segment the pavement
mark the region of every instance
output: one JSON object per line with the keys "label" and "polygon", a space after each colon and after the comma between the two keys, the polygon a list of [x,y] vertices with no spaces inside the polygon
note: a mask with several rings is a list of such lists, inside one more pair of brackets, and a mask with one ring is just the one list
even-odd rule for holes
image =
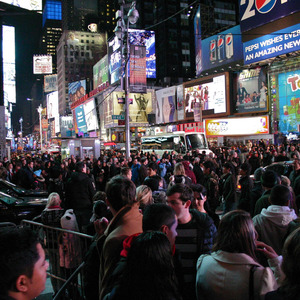
{"label": "pavement", "polygon": [[53,296],[53,290],[50,278],[48,275],[46,283],[46,287],[44,291],[40,294],[41,295],[35,298],[37,300],[51,300]]}

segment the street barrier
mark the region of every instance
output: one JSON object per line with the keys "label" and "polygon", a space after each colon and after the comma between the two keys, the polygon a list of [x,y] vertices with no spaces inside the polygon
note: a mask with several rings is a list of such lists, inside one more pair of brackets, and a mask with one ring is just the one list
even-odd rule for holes
{"label": "street barrier", "polygon": [[49,260],[49,265],[48,274],[50,278],[54,292],[54,300],[67,299],[77,300],[85,298],[84,293],[84,274],[83,269],[85,256],[92,242],[92,236],[77,232],[49,226],[36,222],[27,220],[23,220],[21,226],[27,226],[39,233],[39,239],[45,250],[46,256]]}

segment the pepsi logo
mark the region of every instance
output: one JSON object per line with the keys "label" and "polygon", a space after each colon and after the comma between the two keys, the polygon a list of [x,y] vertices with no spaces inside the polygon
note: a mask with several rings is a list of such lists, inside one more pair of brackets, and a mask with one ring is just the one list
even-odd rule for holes
{"label": "pepsi logo", "polygon": [[224,39],[223,38],[219,38],[218,41],[218,47],[222,46],[224,43]]}
{"label": "pepsi logo", "polygon": [[226,39],[226,45],[230,45],[232,42],[232,36],[230,35],[231,36],[227,36]]}
{"label": "pepsi logo", "polygon": [[275,5],[277,0],[255,0],[255,4],[257,11],[264,14],[267,13],[272,10],[272,9]]}
{"label": "pepsi logo", "polygon": [[215,49],[216,47],[216,43],[215,42],[211,42],[210,47],[210,49],[211,51]]}

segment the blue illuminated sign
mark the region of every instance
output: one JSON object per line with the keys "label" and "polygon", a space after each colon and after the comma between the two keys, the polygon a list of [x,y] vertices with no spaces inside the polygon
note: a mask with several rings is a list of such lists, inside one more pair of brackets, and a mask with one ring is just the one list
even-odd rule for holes
{"label": "blue illuminated sign", "polygon": [[45,7],[43,13],[43,27],[47,19],[52,20],[62,20],[62,14],[61,1],[49,0],[47,1],[46,2]]}
{"label": "blue illuminated sign", "polygon": [[77,107],[76,106],[75,111],[77,124],[78,130],[78,134],[83,133],[87,133],[87,127],[85,117],[84,109],[83,105],[81,105]]}
{"label": "blue illuminated sign", "polygon": [[240,0],[240,21],[241,31],[243,32],[263,25],[284,17],[296,12],[300,11],[300,0]]}
{"label": "blue illuminated sign", "polygon": [[221,32],[217,35],[212,36],[206,39],[202,40],[202,71],[206,70],[224,65],[238,60],[242,60],[243,56],[242,49],[242,41],[241,37],[240,26],[235,26],[225,31]]}
{"label": "blue illuminated sign", "polygon": [[299,24],[289,27],[273,33],[247,42],[243,44],[244,62],[246,65],[267,59],[291,52],[295,51],[300,50],[300,22]]}

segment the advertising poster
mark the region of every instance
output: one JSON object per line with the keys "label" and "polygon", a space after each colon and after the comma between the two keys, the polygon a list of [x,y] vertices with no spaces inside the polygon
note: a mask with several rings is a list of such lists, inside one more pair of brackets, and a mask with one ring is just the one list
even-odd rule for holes
{"label": "advertising poster", "polygon": [[196,76],[198,76],[201,74],[202,70],[202,49],[201,30],[201,26],[200,9],[200,5],[195,16],[194,20],[194,24],[195,42],[195,47],[196,65]]}
{"label": "advertising poster", "polygon": [[2,2],[19,7],[29,10],[33,10],[42,11],[42,0],[3,0],[0,2]]}
{"label": "advertising poster", "polygon": [[174,86],[172,87],[163,89],[156,91],[157,106],[156,107],[156,123],[167,123],[177,121],[176,110],[176,87]]}
{"label": "advertising poster", "polygon": [[223,75],[214,77],[207,81],[201,81],[197,84],[189,87],[185,87],[185,118],[194,118],[194,111],[195,103],[199,103],[203,113],[203,115],[207,115],[221,113],[226,113],[226,94],[225,81],[226,83],[225,75]]}
{"label": "advertising poster", "polygon": [[52,56],[50,55],[34,55],[33,60],[33,74],[52,74]]}
{"label": "advertising poster", "polygon": [[85,117],[84,109],[83,105],[79,105],[79,106],[75,108],[76,124],[77,122],[78,135],[83,137],[84,133],[87,133],[87,127]]}
{"label": "advertising poster", "polygon": [[122,74],[122,59],[121,46],[121,42],[115,35],[112,39],[108,40],[108,60],[109,76],[109,80],[110,84],[114,84],[115,82],[119,80]]}
{"label": "advertising poster", "polygon": [[3,25],[2,28],[3,41],[2,42],[3,69],[3,86],[4,100],[11,103],[16,103],[16,76],[15,53],[15,28],[12,26],[7,26]]}
{"label": "advertising poster", "polygon": [[202,71],[217,67],[243,59],[242,39],[240,30],[240,26],[235,26],[225,31],[221,32],[217,35],[212,36],[203,40],[202,41]]}
{"label": "advertising poster", "polygon": [[146,46],[146,74],[147,78],[156,78],[156,62],[155,41],[155,32],[153,31],[137,30],[133,29],[129,29],[129,34],[130,44],[133,45]]}
{"label": "advertising poster", "polygon": [[284,17],[292,14],[296,12],[300,11],[300,1],[296,0],[240,0],[240,19],[241,31],[244,32],[271,22]]}
{"label": "advertising poster", "polygon": [[[269,134],[269,121],[268,116],[259,116],[261,117],[239,118],[215,119],[205,119],[205,130],[207,136],[225,136],[240,135]],[[244,125],[247,124],[247,126]]]}
{"label": "advertising poster", "polygon": [[[145,94],[141,94],[131,93],[129,95],[129,100],[131,104],[129,106],[129,119],[130,125],[135,126],[142,126],[148,123],[148,114],[152,112],[152,94],[153,93],[149,92]],[[125,104],[120,103],[119,99],[126,97],[123,92],[114,92],[110,94],[112,102],[109,98],[107,102],[107,106],[105,109],[106,118],[109,123],[117,124],[119,120],[112,120],[112,115],[125,115]],[[111,107],[111,101],[114,105]]]}
{"label": "advertising poster", "polygon": [[48,75],[44,76],[44,92],[46,93],[59,90],[58,89],[57,78],[57,74],[53,74],[55,75]]}
{"label": "advertising poster", "polygon": [[85,96],[86,92],[86,80],[83,80],[74,82],[68,84],[68,90],[69,100],[71,103],[75,102],[81,98],[81,97]]}
{"label": "advertising poster", "polygon": [[279,131],[286,133],[294,131],[298,131],[297,126],[300,122],[300,70],[296,70],[298,71],[294,71],[286,73],[282,73],[278,75],[278,80],[279,102]]}
{"label": "advertising poster", "polygon": [[146,93],[147,89],[146,68],[146,47],[144,46],[130,45],[130,82],[129,89],[130,87],[130,92],[135,93]]}
{"label": "advertising poster", "polygon": [[177,89],[177,94],[176,92],[177,98],[177,115],[178,121],[183,120],[184,120],[184,100],[183,85],[179,85],[175,88]]}
{"label": "advertising poster", "polygon": [[244,62],[246,65],[254,63],[281,55],[300,50],[300,23],[295,25],[281,30],[244,43],[243,46],[244,58]]}
{"label": "advertising poster", "polygon": [[99,129],[99,128],[96,111],[95,100],[93,97],[91,100],[87,101],[84,105],[85,118],[87,127],[87,131],[91,131],[94,130]]}
{"label": "advertising poster", "polygon": [[243,71],[238,74],[237,79],[237,87],[236,97],[233,97],[234,101],[233,105],[235,113],[241,113],[258,112],[267,111],[268,97],[268,89],[266,83],[266,79],[265,70],[259,67],[255,69],[248,69]]}
{"label": "advertising poster", "polygon": [[108,66],[108,55],[106,55],[98,62],[93,67],[93,89],[95,89],[105,83],[109,81]]}
{"label": "advertising poster", "polygon": [[58,115],[59,117],[58,99],[58,92],[56,91],[48,94],[47,93],[46,99],[47,97],[47,118],[49,119],[56,118]]}

